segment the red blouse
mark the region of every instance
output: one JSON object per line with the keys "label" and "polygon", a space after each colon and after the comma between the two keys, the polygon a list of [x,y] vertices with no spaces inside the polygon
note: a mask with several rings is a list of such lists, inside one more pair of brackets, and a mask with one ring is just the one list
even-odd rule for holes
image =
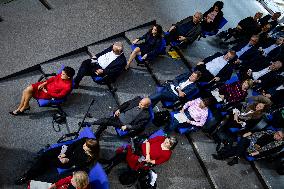
{"label": "red blouse", "polygon": [[39,99],[45,99],[58,98],[62,98],[66,96],[72,89],[72,80],[68,79],[69,80],[65,80],[61,79],[61,73],[57,75],[46,80],[47,83],[45,87],[47,91],[47,93],[43,92],[42,90],[38,90],[38,86],[44,82],[38,82],[34,84],[32,84],[33,90],[33,97]]}
{"label": "red blouse", "polygon": [[[164,141],[165,139],[166,138],[162,136],[158,136],[156,137],[148,140],[148,141],[150,144],[150,158],[151,160],[155,160],[155,164],[158,165],[163,163],[169,160],[171,156],[172,152],[171,150],[162,150],[161,145]],[[127,151],[127,155],[126,159],[128,164],[132,169],[136,170],[142,167],[144,167],[143,166],[145,162],[140,163],[139,161],[138,163],[139,156],[135,154],[132,153],[131,147],[128,147]],[[143,143],[142,146],[142,154],[145,158],[146,156],[146,143]]]}
{"label": "red blouse", "polygon": [[232,103],[242,101],[247,95],[247,91],[242,90],[242,82],[239,81],[231,84],[226,84],[219,88],[220,95],[221,94],[223,94],[228,103]]}

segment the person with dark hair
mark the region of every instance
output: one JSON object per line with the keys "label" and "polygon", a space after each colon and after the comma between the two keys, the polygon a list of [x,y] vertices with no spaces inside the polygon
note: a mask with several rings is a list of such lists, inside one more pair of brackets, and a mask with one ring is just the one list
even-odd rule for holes
{"label": "person with dark hair", "polygon": [[[156,58],[155,57],[158,55],[162,42],[162,32],[163,34],[162,27],[159,25],[154,25],[148,32],[141,37],[137,38],[131,43],[137,46],[133,51],[130,56],[126,66],[125,68],[127,69],[131,66],[130,65],[137,55],[141,55],[143,60]],[[137,42],[141,40],[144,40],[144,42],[139,44]]]}
{"label": "person with dark hair", "polygon": [[156,136],[156,137],[146,140],[141,144],[137,147],[140,149],[134,149],[140,153],[136,154],[132,149],[130,145],[128,145],[125,149],[121,148],[117,149],[116,151],[116,155],[112,158],[109,160],[104,160],[104,163],[107,163],[108,165],[105,169],[105,170],[108,175],[113,167],[114,167],[123,161],[127,160],[126,161],[128,165],[131,169],[136,171],[140,169],[146,170],[149,169],[150,164],[151,165],[159,165],[169,160],[171,156],[173,150],[177,144],[177,139],[174,137]]}
{"label": "person with dark hair", "polygon": [[74,88],[78,88],[80,82],[84,76],[92,76],[105,77],[107,78],[105,82],[113,82],[121,73],[124,69],[127,63],[126,58],[123,52],[123,44],[120,42],[115,42],[114,44],[101,52],[95,55],[90,59],[84,60],[81,65],[78,71],[77,75],[74,79],[75,84]]}
{"label": "person with dark hair", "polygon": [[224,38],[224,41],[226,41],[233,37],[237,40],[242,41],[248,40],[252,35],[255,35],[259,33],[260,24],[259,26],[258,21],[261,17],[262,17],[263,13],[257,12],[254,17],[248,17],[242,20],[238,23],[237,27],[233,28],[229,28],[227,31],[223,31],[218,34],[218,37],[223,38]]}
{"label": "person with dark hair", "polygon": [[167,128],[165,128],[165,131],[168,132],[174,131],[175,129],[180,127],[183,128],[192,127],[192,126],[201,128],[206,122],[208,115],[208,107],[211,103],[211,99],[210,98],[200,99],[202,98],[198,98],[194,100],[192,100],[187,102],[180,111],[175,114],[174,115],[174,119],[172,124]]}
{"label": "person with dark hair", "polygon": [[10,114],[15,116],[18,115],[22,115],[26,110],[30,110],[29,102],[32,97],[36,99],[48,99],[57,98],[59,99],[65,97],[72,89],[72,79],[76,71],[72,68],[67,66],[62,70],[62,72],[56,76],[50,78],[45,81],[39,82],[36,83],[29,86],[23,91],[21,100],[20,104],[16,110],[9,112]]}
{"label": "person with dark hair", "polygon": [[165,38],[168,45],[171,42],[177,42],[180,44],[177,46],[184,48],[186,48],[188,44],[190,44],[194,42],[198,37],[201,33],[201,27],[200,22],[202,18],[202,14],[201,12],[197,12],[192,16],[190,16],[182,20],[171,26],[171,27],[169,30],[169,34],[165,36]]}
{"label": "person with dark hair", "polygon": [[236,53],[235,51],[231,50],[230,50],[224,55],[221,53],[217,53],[204,59],[202,62],[198,62],[196,67],[194,68],[197,70],[201,72],[202,74],[202,78],[201,76],[200,81],[205,82],[209,82],[214,81],[216,82],[221,81],[225,81],[231,77],[233,70],[234,66],[231,62],[231,60],[235,57]]}
{"label": "person with dark hair", "polygon": [[260,25],[263,26],[267,24],[270,24],[271,26],[272,27],[268,30],[271,30],[275,28],[278,24],[278,19],[281,15],[281,12],[276,12],[274,13],[272,14],[274,15],[267,15],[260,19],[259,20]]}
{"label": "person with dark hair", "polygon": [[203,22],[201,23],[202,29],[202,31],[206,31],[209,32],[217,30],[221,20],[223,18],[223,14],[222,9],[224,5],[225,4],[221,1],[216,1],[212,7],[207,11],[203,14]]}
{"label": "person with dark hair", "polygon": [[268,130],[270,131],[251,132],[245,133],[241,139],[236,146],[233,146],[233,147],[223,151],[219,151],[218,154],[212,154],[213,158],[219,160],[223,160],[232,157],[234,158],[227,164],[231,166],[238,163],[239,158],[244,155],[249,155],[255,157],[264,157],[270,154],[271,151],[279,151],[283,148],[284,142],[284,135],[283,131],[274,131]]}
{"label": "person with dark hair", "polygon": [[50,149],[42,153],[40,156],[30,169],[20,178],[16,182],[16,184],[23,184],[29,180],[33,179],[42,174],[48,169],[52,167],[57,167],[67,169],[72,168],[84,168],[94,162],[99,158],[99,152],[100,150],[99,143],[97,140],[85,138],[82,138],[68,145],[65,145],[65,151],[63,146],[58,147]]}
{"label": "person with dark hair", "polygon": [[150,94],[151,103],[152,101],[152,106],[156,105],[159,101],[170,101],[175,102],[179,100],[180,99],[185,99],[197,90],[198,90],[198,88],[196,84],[197,80],[201,77],[201,73],[200,71],[196,71],[191,74],[187,73],[183,74],[180,75],[175,78],[172,83],[167,83],[160,92],[157,92],[151,95]]}

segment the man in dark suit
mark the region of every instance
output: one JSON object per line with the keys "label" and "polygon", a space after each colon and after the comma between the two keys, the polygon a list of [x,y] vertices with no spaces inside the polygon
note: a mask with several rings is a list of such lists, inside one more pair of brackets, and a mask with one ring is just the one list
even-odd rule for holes
{"label": "man in dark suit", "polygon": [[258,42],[259,38],[257,35],[253,35],[248,42],[243,42],[233,47],[232,46],[232,50],[236,51],[236,59],[234,63],[237,64],[239,64],[243,62],[244,61],[248,61],[252,59],[256,56],[257,56],[259,52],[258,53],[258,48],[256,46]]}
{"label": "man in dark suit", "polygon": [[278,19],[281,15],[281,13],[279,12],[274,13],[271,17],[271,15],[267,15],[260,19],[259,20],[260,25],[263,26],[267,24],[267,23],[271,24],[271,26],[270,30],[274,29],[278,24]]}
{"label": "man in dark suit", "polygon": [[134,136],[138,134],[144,130],[146,125],[150,120],[151,115],[150,114],[150,110],[151,100],[148,98],[142,98],[138,96],[133,99],[126,102],[125,102],[121,105],[113,112],[113,116],[111,116],[107,118],[102,118],[92,123],[94,125],[99,125],[99,127],[96,133],[96,138],[99,138],[102,133],[107,127],[108,126],[112,126],[116,128],[119,128],[124,131],[128,131],[129,132],[128,136]]}
{"label": "man in dark suit", "polygon": [[152,104],[153,105],[157,104],[160,100],[175,102],[182,98],[185,98],[189,96],[193,93],[198,89],[196,83],[196,81],[200,78],[201,74],[199,71],[196,71],[191,74],[188,73],[182,74],[176,77],[171,83],[167,83],[160,92],[157,92],[151,95],[150,97]]}
{"label": "man in dark suit", "polygon": [[78,88],[80,82],[84,76],[92,76],[107,77],[108,81],[111,82],[115,80],[120,74],[124,69],[127,63],[126,58],[123,52],[123,46],[121,42],[115,42],[112,46],[97,54],[90,59],[83,61],[76,76],[74,80],[75,84],[74,88]]}
{"label": "man in dark suit", "polygon": [[171,42],[178,42],[180,47],[184,48],[189,44],[193,43],[198,37],[201,33],[201,27],[200,22],[202,18],[202,13],[198,12],[197,12],[192,16],[190,16],[182,20],[171,26],[171,27],[169,30],[169,34],[165,36],[165,38],[168,45]]}
{"label": "man in dark suit", "polygon": [[217,81],[215,82],[221,81],[225,81],[231,77],[233,70],[234,66],[232,62],[231,61],[235,56],[236,55],[235,51],[231,50],[230,50],[224,55],[219,52],[213,55],[206,58],[201,62],[197,63],[197,66],[194,68],[202,73],[202,75],[199,81],[206,82]]}

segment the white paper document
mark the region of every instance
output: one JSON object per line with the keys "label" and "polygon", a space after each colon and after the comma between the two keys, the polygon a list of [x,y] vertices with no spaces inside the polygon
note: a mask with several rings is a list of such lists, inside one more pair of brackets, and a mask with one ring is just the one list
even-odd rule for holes
{"label": "white paper document", "polygon": [[51,183],[50,183],[38,181],[31,180],[30,183],[30,189],[47,189],[53,184]]}
{"label": "white paper document", "polygon": [[177,119],[179,123],[184,123],[188,121],[188,120],[187,116],[183,113],[179,112],[179,113],[174,114],[175,119]]}

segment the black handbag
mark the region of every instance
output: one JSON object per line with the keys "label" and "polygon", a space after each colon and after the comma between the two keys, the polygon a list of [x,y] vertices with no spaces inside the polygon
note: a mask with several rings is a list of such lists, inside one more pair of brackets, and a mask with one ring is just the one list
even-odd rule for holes
{"label": "black handbag", "polygon": [[166,111],[155,112],[154,117],[153,124],[158,127],[163,126],[164,126],[170,123],[171,117],[171,116],[168,110],[164,110]]}

